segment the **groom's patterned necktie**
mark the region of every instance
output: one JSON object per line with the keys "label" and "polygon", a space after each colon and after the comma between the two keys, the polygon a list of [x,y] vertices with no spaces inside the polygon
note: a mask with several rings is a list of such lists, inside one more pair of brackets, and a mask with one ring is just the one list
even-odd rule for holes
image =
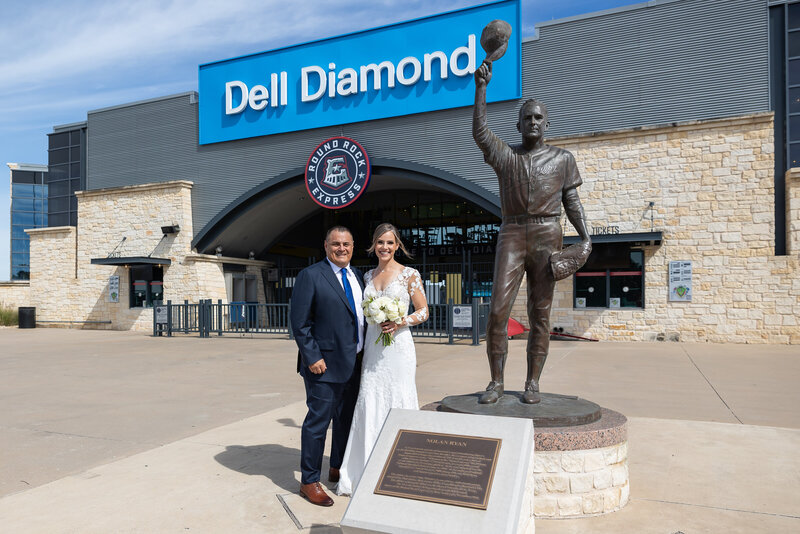
{"label": "groom's patterned necktie", "polygon": [[354,331],[356,343],[358,340],[358,317],[352,289],[347,277],[347,269],[343,267],[340,271],[341,276],[344,290],[355,319],[354,324]]}

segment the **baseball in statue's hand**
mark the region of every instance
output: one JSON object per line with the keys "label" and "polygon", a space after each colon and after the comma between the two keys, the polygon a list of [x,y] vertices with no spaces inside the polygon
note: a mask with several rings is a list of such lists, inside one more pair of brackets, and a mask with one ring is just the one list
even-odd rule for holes
{"label": "baseball in statue's hand", "polygon": [[480,66],[475,72],[475,78],[476,84],[480,86],[484,86],[488,84],[491,79],[492,75],[492,63],[484,61]]}

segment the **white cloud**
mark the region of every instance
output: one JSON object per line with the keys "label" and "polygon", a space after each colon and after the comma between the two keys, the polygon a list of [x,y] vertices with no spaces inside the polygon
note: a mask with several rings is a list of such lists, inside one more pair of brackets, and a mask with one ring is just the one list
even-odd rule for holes
{"label": "white cloud", "polygon": [[111,73],[153,63],[179,63],[183,56],[204,53],[210,61],[229,57],[228,51],[215,54],[215,50],[253,45],[251,52],[260,52],[263,46],[278,46],[317,39],[477,3],[480,0],[454,0],[435,2],[411,1],[357,2],[322,2],[310,0],[281,1],[231,0],[224,2],[216,0],[143,0],[135,2],[90,2],[28,3],[23,15],[6,19],[0,38],[0,94],[11,94],[53,84],[78,75],[106,70]]}
{"label": "white cloud", "polygon": [[[0,127],[15,126],[20,120],[29,120],[32,114],[51,113],[56,113],[60,111],[78,109],[85,116],[86,112],[101,108],[135,101],[193,90],[196,86],[196,80],[183,79],[176,81],[160,84],[148,84],[111,88],[107,90],[78,92],[71,95],[61,96],[57,99],[43,98],[29,98],[17,103],[10,100],[0,101]],[[49,125],[54,125],[50,120]]]}

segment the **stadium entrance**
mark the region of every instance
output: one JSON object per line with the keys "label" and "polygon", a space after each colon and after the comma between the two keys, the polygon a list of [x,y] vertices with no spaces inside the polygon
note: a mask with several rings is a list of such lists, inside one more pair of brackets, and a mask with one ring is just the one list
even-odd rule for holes
{"label": "stadium entrance", "polygon": [[468,303],[475,297],[490,297],[495,242],[500,221],[497,216],[471,202],[448,193],[427,191],[399,190],[391,193],[381,192],[368,193],[353,206],[339,210],[318,210],[280,236],[263,257],[277,265],[266,285],[268,302],[288,302],[295,276],[300,269],[325,257],[322,245],[325,229],[335,225],[343,225],[353,230],[356,246],[352,263],[364,270],[374,267],[376,260],[367,256],[366,250],[370,244],[373,230],[382,222],[393,222],[401,232],[401,237],[411,253],[411,259],[399,251],[398,261],[419,270],[425,281],[427,294],[431,304],[445,304],[451,299],[455,304]]}

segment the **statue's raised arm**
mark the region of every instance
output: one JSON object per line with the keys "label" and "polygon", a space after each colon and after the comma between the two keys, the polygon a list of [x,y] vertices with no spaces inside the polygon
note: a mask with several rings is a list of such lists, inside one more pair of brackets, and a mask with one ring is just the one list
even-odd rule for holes
{"label": "statue's raised arm", "polygon": [[492,73],[492,63],[484,61],[476,71],[474,75],[475,83],[475,100],[473,112],[473,136],[478,146],[485,152],[487,148],[487,132],[489,132],[486,116],[486,96],[487,86],[491,79]]}

